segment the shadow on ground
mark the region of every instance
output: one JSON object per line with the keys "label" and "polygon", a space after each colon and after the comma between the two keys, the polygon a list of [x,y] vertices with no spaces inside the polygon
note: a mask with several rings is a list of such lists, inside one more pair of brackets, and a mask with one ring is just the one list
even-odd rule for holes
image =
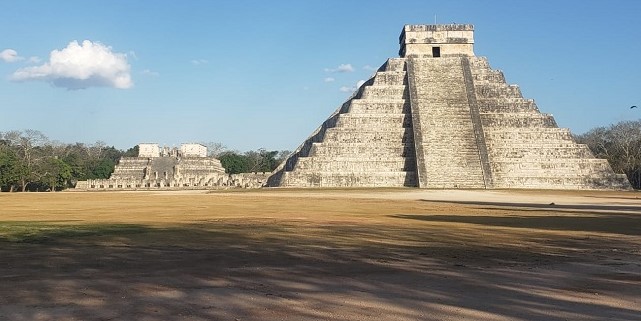
{"label": "shadow on ground", "polygon": [[426,201],[436,203],[444,203],[465,205],[486,206],[490,206],[515,209],[520,208],[526,210],[539,210],[562,211],[570,210],[585,213],[610,213],[615,212],[636,214],[641,213],[641,205],[607,205],[585,204],[558,204],[553,202],[548,204],[542,203],[505,202],[472,201],[452,201],[424,200]]}
{"label": "shadow on ground", "polygon": [[[13,320],[338,320],[354,319],[363,320],[638,320],[641,310],[641,267],[638,261],[641,249],[637,239],[622,240],[607,236],[566,240],[562,237],[542,243],[539,233],[523,237],[514,244],[490,241],[485,234],[467,226],[453,225],[448,228],[431,223],[462,223],[512,227],[609,233],[608,220],[622,220],[619,224],[639,224],[638,220],[615,216],[603,217],[593,225],[607,225],[601,228],[580,228],[582,221],[591,217],[559,218],[536,218],[463,217],[436,215],[395,215],[400,225],[382,224],[314,223],[280,220],[217,221],[168,227],[118,224],[102,225],[75,225],[67,223],[0,223],[0,319]],[[628,227],[620,234],[639,235],[635,227]],[[404,225],[411,218],[416,224]]]}

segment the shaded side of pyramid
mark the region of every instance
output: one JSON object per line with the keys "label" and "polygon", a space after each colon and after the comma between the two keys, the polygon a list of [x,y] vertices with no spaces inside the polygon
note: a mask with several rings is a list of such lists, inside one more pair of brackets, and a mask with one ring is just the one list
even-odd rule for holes
{"label": "shaded side of pyramid", "polygon": [[391,58],[277,168],[267,182],[268,186],[293,187],[388,187],[417,186],[423,188],[476,188],[595,189],[627,189],[631,187],[625,175],[615,174],[606,160],[596,159],[587,147],[574,141],[568,129],[559,128],[551,115],[540,113],[534,101],[523,98],[518,86],[507,84],[502,72],[491,68],[486,58],[474,56],[473,25],[406,25],[400,36],[400,58]]}

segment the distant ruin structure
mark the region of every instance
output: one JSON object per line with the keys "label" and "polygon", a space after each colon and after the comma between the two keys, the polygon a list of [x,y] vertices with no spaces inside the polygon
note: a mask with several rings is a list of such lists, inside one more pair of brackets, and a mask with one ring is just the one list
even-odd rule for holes
{"label": "distant ruin structure", "polygon": [[268,173],[244,173],[231,175],[226,173],[219,160],[215,158],[207,156],[207,147],[200,144],[183,144],[178,148],[161,147],[154,143],[143,143],[138,145],[139,153],[138,157],[122,157],[109,178],[83,181],[77,182],[76,189],[81,190],[146,190],[169,189],[173,190],[188,189],[211,189],[232,187],[251,188],[261,187],[265,183]]}
{"label": "distant ruin structure", "polygon": [[268,186],[293,187],[395,187],[496,189],[509,188],[542,189],[629,189],[630,185],[625,175],[615,174],[606,160],[595,158],[587,146],[575,142],[568,129],[558,127],[552,115],[541,113],[533,100],[523,98],[519,86],[507,84],[502,72],[491,68],[487,59],[474,54],[474,26],[467,24],[443,25],[406,25],[401,32],[399,58],[391,58],[277,168],[267,182]]}

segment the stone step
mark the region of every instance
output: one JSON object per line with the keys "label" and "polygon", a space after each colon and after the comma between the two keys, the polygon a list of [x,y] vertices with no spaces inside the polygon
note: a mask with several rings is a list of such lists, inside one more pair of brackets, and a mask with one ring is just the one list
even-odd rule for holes
{"label": "stone step", "polygon": [[384,71],[382,72],[377,72],[374,79],[374,85],[377,86],[402,85],[407,85],[406,72],[404,71]]}
{"label": "stone step", "polygon": [[409,86],[412,93],[411,101],[413,113],[415,111],[413,128],[418,129],[417,157],[422,164],[419,168],[419,183],[421,187],[434,188],[455,188],[462,185],[466,188],[481,188],[485,187],[479,154],[473,129],[473,124],[468,99],[467,86],[461,57],[438,59],[412,59],[408,61],[408,72]]}
{"label": "stone step", "polygon": [[384,85],[380,86],[369,86],[365,87],[362,94],[359,98],[366,100],[379,100],[402,99],[408,99],[409,97],[408,92],[405,86],[401,85],[399,86]]}
{"label": "stone step", "polygon": [[507,82],[506,81],[503,72],[496,70],[491,70],[487,69],[481,70],[476,70],[472,69],[472,72],[475,84],[503,83]]}
{"label": "stone step", "polygon": [[486,57],[483,57],[478,56],[474,57],[468,57],[470,66],[473,70],[476,69],[491,69],[489,63],[489,62]]}
{"label": "stone step", "polygon": [[347,114],[342,114],[339,118],[335,126],[338,127],[343,127],[360,128],[364,126],[379,126],[393,128],[408,128],[412,126],[410,114],[360,114],[351,113]]}
{"label": "stone step", "polygon": [[412,171],[404,172],[389,172],[389,171],[361,173],[346,173],[326,172],[321,171],[313,173],[305,172],[287,172],[283,174],[283,187],[413,187],[417,185],[416,180],[416,173]]}
{"label": "stone step", "polygon": [[328,143],[315,143],[310,152],[310,156],[314,156],[353,155],[360,155],[363,157],[368,157],[368,155],[385,155],[407,157],[414,156],[414,144],[407,144],[391,143],[382,141],[380,142],[356,143],[338,143],[334,142]]}
{"label": "stone step", "polygon": [[411,171],[415,170],[416,165],[414,157],[396,157],[388,155],[380,157],[377,159],[373,157],[365,159],[357,155],[351,158],[346,157],[349,155],[339,155],[341,156],[315,157],[301,157],[298,161],[295,167],[295,171],[314,171],[359,172],[382,171]]}
{"label": "stone step", "polygon": [[457,111],[453,111],[449,112],[442,110],[438,110],[434,109],[436,110],[430,111],[430,117],[421,119],[422,123],[426,123],[433,124],[443,127],[457,128],[460,127],[460,124],[452,122],[465,122],[470,121],[471,117],[469,111],[468,113]]}
{"label": "stone step", "polygon": [[522,112],[500,113],[484,113],[480,114],[482,117],[490,119],[492,118],[511,119],[547,119],[552,117],[548,114],[528,111],[520,111]]}
{"label": "stone step", "polygon": [[493,143],[488,143],[487,146],[492,148],[491,153],[500,153],[501,151],[522,150],[532,150],[533,152],[550,149],[552,150],[557,149],[583,149],[580,145],[573,142],[567,141],[562,141],[552,142],[546,141],[548,142],[535,142],[531,143],[521,142],[515,144]]}
{"label": "stone step", "polygon": [[403,100],[383,102],[376,102],[368,100],[356,99],[351,101],[349,109],[349,113],[358,113],[367,114],[371,113],[376,114],[399,114],[403,113],[408,114],[411,112],[410,104],[408,100]]}
{"label": "stone step", "polygon": [[146,164],[150,162],[151,158],[141,157],[124,157],[119,160],[118,164],[120,164],[125,165],[130,164],[134,166],[137,166],[141,164]]}
{"label": "stone step", "polygon": [[405,59],[403,58],[389,58],[384,66],[384,70],[387,71],[404,71],[406,66],[405,65]]}
{"label": "stone step", "polygon": [[493,157],[500,158],[525,158],[534,159],[554,157],[563,158],[593,158],[591,151],[585,145],[571,144],[563,144],[565,146],[557,146],[562,144],[556,144],[546,143],[548,144],[534,145],[522,144],[519,146],[512,146],[508,147],[502,146],[492,146],[491,153]]}
{"label": "stone step", "polygon": [[480,106],[485,106],[495,104],[505,105],[518,104],[523,104],[523,101],[533,101],[533,100],[521,97],[486,97],[477,95],[476,98],[477,103]]}
{"label": "stone step", "polygon": [[528,177],[515,177],[495,180],[494,183],[495,188],[517,188],[540,189],[574,189],[578,190],[593,189],[626,189],[630,187],[625,181],[618,177],[600,174],[602,175],[563,177],[565,178],[551,177],[542,177],[538,176]]}
{"label": "stone step", "polygon": [[322,142],[339,142],[368,143],[381,141],[388,142],[413,144],[414,138],[411,128],[398,128],[390,130],[383,128],[359,130],[359,129],[343,127],[342,127],[328,129]]}
{"label": "stone step", "polygon": [[502,98],[500,99],[509,98],[523,98],[522,94],[519,87],[515,85],[507,85],[502,83],[500,84],[480,84],[475,86],[475,93],[478,98]]}
{"label": "stone step", "polygon": [[522,100],[511,101],[487,100],[477,101],[477,105],[482,116],[484,114],[499,113],[528,112],[539,113],[539,109],[534,101],[530,99],[520,99]]}
{"label": "stone step", "polygon": [[488,142],[492,142],[496,144],[514,144],[519,141],[528,144],[534,142],[544,143],[550,141],[553,143],[557,143],[563,141],[567,143],[574,142],[569,129],[565,128],[544,127],[534,128],[523,127],[519,128],[483,127],[485,138]]}
{"label": "stone step", "polygon": [[528,172],[545,173],[552,175],[560,175],[585,172],[588,173],[604,171],[611,171],[609,164],[605,159],[586,159],[568,158],[560,159],[552,157],[548,159],[529,160],[508,158],[492,158],[492,168],[501,175],[506,176],[513,176],[524,175]]}
{"label": "stone step", "polygon": [[429,180],[424,184],[422,188],[433,189],[486,189],[485,184],[480,182],[472,182],[468,180],[463,179],[454,181],[455,180],[431,180],[427,179]]}
{"label": "stone step", "polygon": [[516,114],[481,114],[481,121],[484,128],[489,127],[514,128],[536,128],[541,127],[554,128],[558,127],[553,117],[545,114],[530,114],[529,116],[525,116]]}

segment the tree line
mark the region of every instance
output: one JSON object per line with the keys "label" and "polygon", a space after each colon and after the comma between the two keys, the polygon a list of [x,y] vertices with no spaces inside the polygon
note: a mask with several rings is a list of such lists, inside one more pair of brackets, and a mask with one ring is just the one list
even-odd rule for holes
{"label": "tree line", "polygon": [[78,180],[108,178],[118,160],[123,156],[137,156],[137,148],[132,148],[126,151],[119,150],[100,141],[93,144],[87,145],[82,143],[66,144],[48,139],[44,134],[36,130],[0,132],[0,190],[5,191],[53,191],[73,187]]}
{"label": "tree line", "polygon": [[[67,144],[48,139],[41,131],[30,130],[0,132],[0,191],[10,192],[19,191],[54,191],[74,187],[77,181],[92,179],[107,179],[113,171],[116,164],[121,157],[138,157],[138,145],[126,150],[121,150],[100,141],[92,144],[75,143]],[[290,152],[268,151],[264,149],[245,152],[229,151],[223,145],[209,143],[210,156],[220,157],[222,165],[228,173],[253,172],[271,172],[280,162],[280,157]]]}
{"label": "tree line", "polygon": [[634,189],[641,189],[641,120],[635,121],[624,121],[605,127],[600,127],[594,128],[584,134],[575,136],[577,142],[585,144],[589,147],[597,158],[603,158],[608,160],[613,170],[617,173],[625,173]]}
{"label": "tree line", "polygon": [[[138,155],[138,146],[122,151],[101,141],[91,144],[76,143],[68,144],[48,139],[44,134],[36,130],[14,131],[0,132],[0,191],[53,191],[73,187],[78,180],[108,179],[120,157],[134,157]],[[583,134],[575,136],[576,141],[587,145],[597,158],[607,159],[615,172],[626,174],[634,189],[641,189],[641,120],[620,122],[606,127],[597,127]],[[245,152],[229,150],[221,143],[204,143],[208,148],[210,156],[218,158],[228,174],[250,172],[271,172],[286,158],[290,151],[270,151],[263,148]]]}
{"label": "tree line", "polygon": [[244,173],[271,172],[292,152],[287,150],[278,151],[274,150],[271,151],[264,148],[242,152],[227,149],[223,144],[215,142],[200,143],[207,146],[209,156],[214,157],[220,160],[227,173],[232,174]]}

